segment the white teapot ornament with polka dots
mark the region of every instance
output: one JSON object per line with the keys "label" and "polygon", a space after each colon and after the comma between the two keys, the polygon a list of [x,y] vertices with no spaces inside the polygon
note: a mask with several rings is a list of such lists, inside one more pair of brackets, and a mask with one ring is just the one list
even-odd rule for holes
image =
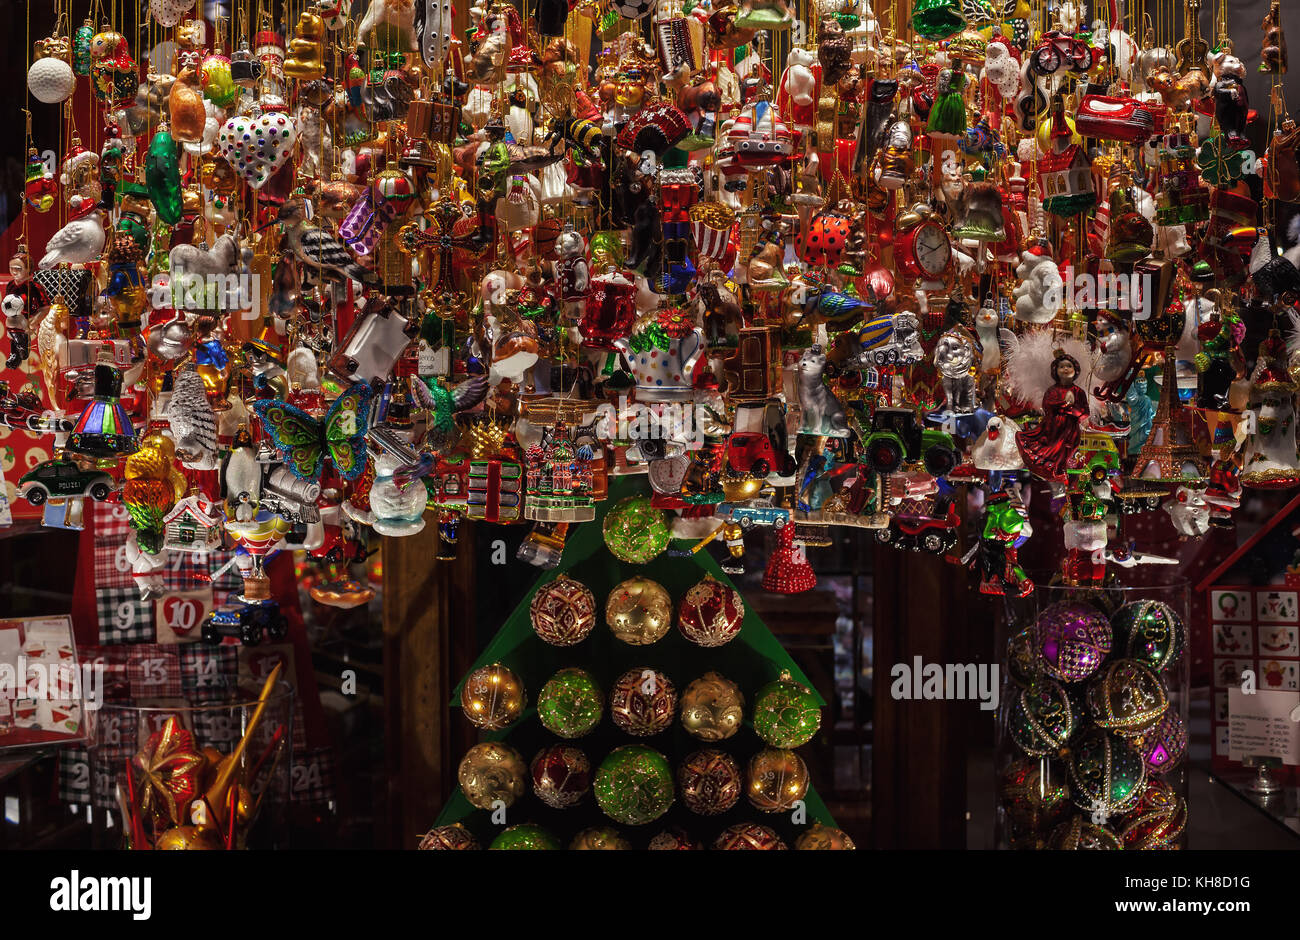
{"label": "white teapot ornament with polka dots", "polygon": [[619,341],[636,383],[636,399],[641,402],[675,402],[692,399],[696,375],[705,363],[705,336],[686,309],[675,307],[662,307],[640,317],[634,326],[630,339]]}

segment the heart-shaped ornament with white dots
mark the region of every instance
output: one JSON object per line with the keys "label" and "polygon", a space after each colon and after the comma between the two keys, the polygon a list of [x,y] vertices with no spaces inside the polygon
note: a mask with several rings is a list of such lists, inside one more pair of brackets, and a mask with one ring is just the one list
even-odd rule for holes
{"label": "heart-shaped ornament with white dots", "polygon": [[237,115],[226,122],[219,133],[217,143],[222,155],[248,183],[253,189],[258,189],[289,159],[297,140],[297,126],[293,118],[284,112],[268,112],[257,116]]}
{"label": "heart-shaped ornament with white dots", "polygon": [[169,28],[178,25],[184,17],[195,5],[195,0],[150,0],[149,7],[153,18],[159,25]]}

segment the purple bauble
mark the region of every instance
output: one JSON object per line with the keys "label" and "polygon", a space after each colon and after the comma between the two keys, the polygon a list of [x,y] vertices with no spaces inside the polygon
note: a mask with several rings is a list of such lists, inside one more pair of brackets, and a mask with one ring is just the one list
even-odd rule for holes
{"label": "purple bauble", "polygon": [[1084,680],[1096,670],[1111,650],[1112,632],[1107,618],[1093,606],[1083,603],[1066,601],[1053,604],[1042,611],[1034,625],[1035,647],[1047,674],[1061,682],[1072,683]]}
{"label": "purple bauble", "polygon": [[1165,774],[1177,767],[1185,754],[1187,746],[1187,730],[1175,707],[1171,703],[1155,724],[1141,733],[1128,737],[1129,743],[1143,757],[1149,773]]}

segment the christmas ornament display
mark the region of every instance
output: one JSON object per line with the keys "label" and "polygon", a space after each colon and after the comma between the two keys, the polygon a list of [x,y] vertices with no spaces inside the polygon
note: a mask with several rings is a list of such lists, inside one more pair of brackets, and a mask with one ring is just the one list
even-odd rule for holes
{"label": "christmas ornament display", "polygon": [[1085,812],[1112,817],[1131,809],[1139,799],[1146,782],[1146,763],[1120,736],[1095,728],[1087,731],[1071,749],[1068,764],[1071,798],[1077,807]]}
{"label": "christmas ornament display", "polygon": [[643,825],[654,821],[666,813],[674,800],[673,772],[667,760],[659,751],[639,745],[624,745],[613,750],[600,764],[595,775],[593,787],[597,802],[602,811],[616,822],[628,825]]}
{"label": "christmas ornament display", "polygon": [[716,672],[708,672],[688,684],[681,694],[680,705],[680,717],[683,728],[695,738],[710,743],[725,740],[733,736],[740,729],[744,715],[744,698],[737,685]]}
{"label": "christmas ornament display", "polygon": [[506,666],[498,663],[481,667],[470,674],[464,683],[461,696],[461,706],[466,716],[475,727],[484,730],[497,730],[507,727],[521,716],[526,704],[525,690],[517,675]]}
{"label": "christmas ornament display", "polygon": [[649,667],[635,667],[622,675],[612,686],[609,699],[610,714],[616,726],[625,733],[640,737],[656,735],[667,729],[673,721],[677,705],[677,694],[674,685],[667,676]]}
{"label": "christmas ornament display", "polygon": [[576,667],[569,667],[559,671],[546,682],[538,696],[537,709],[539,720],[548,731],[562,738],[569,739],[580,738],[591,732],[599,722],[603,711],[604,699],[602,691],[590,674]]}
{"label": "christmas ornament display", "polygon": [[542,640],[554,646],[573,646],[586,638],[596,624],[595,598],[591,591],[583,585],[562,575],[534,593],[530,609],[533,629]]}
{"label": "christmas ornament display", "polygon": [[458,771],[458,780],[462,791],[471,804],[480,809],[495,809],[498,801],[508,807],[514,804],[527,790],[528,768],[519,752],[508,745],[497,742],[484,742],[471,747],[462,759]]}
{"label": "christmas ornament display", "polygon": [[684,597],[678,612],[678,628],[688,640],[702,647],[710,648],[723,645],[739,634],[744,617],[744,605],[739,591],[724,586],[711,577],[707,577],[691,588]]}
{"label": "christmas ornament display", "polygon": [[731,809],[739,801],[744,782],[740,767],[730,755],[718,749],[706,748],[689,755],[679,766],[677,772],[678,788],[683,804],[694,813],[705,816],[717,815]]}
{"label": "christmas ornament display", "polygon": [[814,692],[791,678],[790,673],[784,672],[778,679],[764,686],[755,696],[753,722],[755,731],[764,742],[775,748],[795,748],[807,743],[818,731],[821,721],[821,710]]}
{"label": "christmas ornament display", "polygon": [[1153,671],[1135,660],[1118,659],[1110,662],[1101,668],[1089,683],[1086,699],[1092,721],[1099,727],[1115,731],[1126,736],[1140,733],[1153,725],[1167,710],[1168,698],[1162,682]]}
{"label": "christmas ornament display", "polygon": [[607,624],[616,638],[629,645],[640,646],[653,644],[667,634],[672,624],[672,603],[668,592],[658,583],[642,577],[634,577],[620,583],[611,592],[606,602],[605,615]]}

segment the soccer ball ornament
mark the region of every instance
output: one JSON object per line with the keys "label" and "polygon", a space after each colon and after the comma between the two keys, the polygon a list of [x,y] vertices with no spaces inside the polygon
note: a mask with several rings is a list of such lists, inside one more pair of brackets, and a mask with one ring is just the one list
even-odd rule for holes
{"label": "soccer ball ornament", "polygon": [[735,759],[725,752],[714,748],[705,748],[688,756],[678,768],[678,786],[684,805],[693,812],[705,816],[718,815],[732,808],[738,802],[744,782],[740,768]]}
{"label": "soccer ball ornament", "polygon": [[753,806],[763,812],[782,812],[792,809],[795,803],[803,799],[810,785],[810,774],[805,763],[799,755],[792,750],[777,748],[764,748],[752,757],[749,763],[747,797]]}
{"label": "soccer ball ornament", "polygon": [[1139,799],[1146,783],[1146,764],[1140,755],[1126,744],[1123,738],[1099,728],[1090,728],[1071,750],[1068,762],[1071,797],[1076,807],[1099,818],[1109,819],[1133,808]]}
{"label": "soccer ball ornament", "polygon": [[654,10],[657,4],[657,0],[615,0],[611,7],[621,16],[634,21],[644,18]]}
{"label": "soccer ball ornament", "polygon": [[459,766],[458,777],[460,786],[468,801],[478,809],[492,809],[499,799],[507,807],[514,804],[526,791],[528,770],[523,758],[514,748],[500,742],[483,742],[472,747],[467,751]]}
{"label": "soccer ball ornament", "polygon": [[816,823],[799,835],[795,843],[795,850],[833,851],[856,850],[856,845],[848,835],[839,829]]}
{"label": "soccer ball ornament", "polygon": [[713,846],[714,850],[788,850],[788,847],[775,831],[761,824],[746,822],[734,825],[723,831],[716,839]]}
{"label": "soccer ball ornament", "polygon": [[586,754],[579,748],[565,744],[557,744],[543,749],[534,758],[531,769],[534,793],[551,808],[562,809],[573,806],[580,802],[590,790],[592,775],[592,768]]}
{"label": "soccer ball ornament", "polygon": [[520,717],[526,704],[526,697],[523,683],[515,673],[504,665],[498,663],[480,667],[469,674],[462,689],[461,702],[463,710],[471,723],[482,730],[502,730]]}
{"label": "soccer ball ornament", "polygon": [[633,847],[615,828],[607,826],[585,828],[576,835],[569,846],[570,850],[629,850]]}
{"label": "soccer ball ornament", "polygon": [[1140,600],[1123,605],[1111,617],[1115,649],[1123,656],[1136,660],[1157,671],[1169,669],[1176,664],[1186,643],[1186,629],[1181,617],[1168,604],[1155,600]]}
{"label": "soccer ball ornament", "polygon": [[1054,753],[1064,746],[1074,733],[1079,721],[1076,708],[1065,689],[1058,683],[1049,679],[1042,679],[1033,687],[1020,690],[1013,700],[1008,719],[1008,731],[1015,744],[1028,755],[1036,757]]}
{"label": "soccer ball ornament", "polygon": [[627,825],[643,825],[660,818],[672,805],[674,798],[672,769],[664,755],[651,748],[639,745],[627,745],[615,749],[603,760],[596,772],[593,788],[597,802],[602,811],[615,821]]}
{"label": "soccer ball ornament", "polygon": [[1111,628],[1104,615],[1089,604],[1068,601],[1052,604],[1040,613],[1034,625],[1036,650],[1048,675],[1062,682],[1071,683],[1085,679],[1095,671],[1111,650],[1112,640]]}
{"label": "soccer ball ornament", "polygon": [[541,588],[535,593],[530,606],[530,619],[534,631],[540,639],[553,646],[566,647],[575,645],[587,637],[596,624],[596,604],[594,595],[586,586],[564,575],[560,575],[557,579]]}
{"label": "soccer ball ornament", "polygon": [[460,822],[451,825],[433,828],[423,836],[418,846],[418,850],[477,850],[481,848],[476,838]]}
{"label": "soccer ball ornament", "polygon": [[652,506],[650,496],[633,496],[621,500],[608,511],[603,523],[603,538],[608,549],[618,560],[632,564],[646,564],[667,549],[670,539],[670,528],[664,512]]}
{"label": "soccer ball ornament", "polygon": [[615,682],[610,695],[610,712],[615,725],[628,734],[640,737],[648,737],[666,730],[672,722],[676,710],[677,698],[675,687],[667,676],[647,667],[636,667],[626,672]]}
{"label": "soccer ball ornament", "polygon": [[695,738],[708,742],[716,742],[732,737],[739,729],[743,720],[744,699],[737,684],[715,672],[710,672],[692,681],[681,694],[680,705],[680,721],[685,730]]}
{"label": "soccer ball ornament", "polygon": [[737,590],[723,585],[711,576],[707,576],[689,590],[683,600],[678,615],[678,628],[687,639],[696,645],[707,648],[722,646],[736,637],[740,632],[745,613],[743,599]]}
{"label": "soccer ball ornament", "polygon": [[788,671],[783,671],[779,678],[763,687],[756,696],[753,718],[755,732],[767,744],[777,748],[795,748],[807,743],[816,733],[820,726],[821,714],[817,696],[813,691],[792,679]]}
{"label": "soccer ball ornament", "polygon": [[1166,710],[1168,699],[1162,682],[1155,672],[1136,660],[1121,659],[1106,663],[1089,684],[1086,699],[1090,715],[1097,726],[1126,735],[1138,733],[1154,725]]}
{"label": "soccer ball ornament", "polygon": [[647,578],[633,577],[619,584],[611,591],[606,603],[606,623],[617,639],[630,645],[639,646],[652,644],[662,638],[671,629],[672,615],[672,602],[669,594],[660,584]]}
{"label": "soccer ball ornament", "polygon": [[540,826],[528,823],[511,826],[503,830],[491,843],[490,850],[560,850],[563,846],[553,835]]}

